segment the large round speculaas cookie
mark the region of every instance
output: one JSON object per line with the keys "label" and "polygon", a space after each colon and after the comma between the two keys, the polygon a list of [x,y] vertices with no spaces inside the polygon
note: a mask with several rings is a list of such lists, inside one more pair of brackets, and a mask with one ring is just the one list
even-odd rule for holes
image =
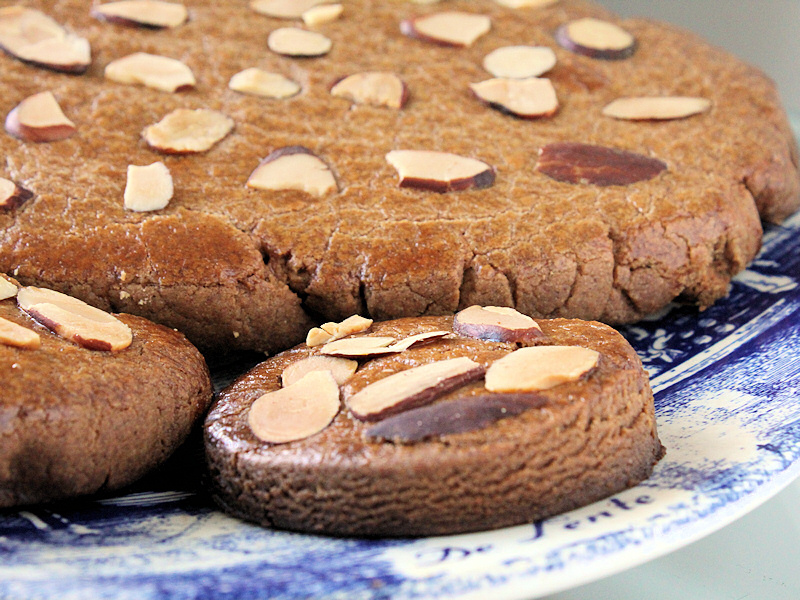
{"label": "large round speculaas cookie", "polygon": [[454,317],[410,318],[345,329],[325,343],[326,336],[270,358],[223,391],[205,421],[206,450],[215,500],[229,513],[266,526],[319,533],[378,536],[437,535],[496,528],[528,522],[581,506],[625,489],[648,477],[661,454],[649,381],[635,352],[619,334],[604,324],[574,320],[532,320],[506,309],[472,307]]}
{"label": "large round speculaas cookie", "polygon": [[211,399],[210,379],[203,356],[179,333],[136,316],[106,314],[64,295],[37,288],[22,288],[16,300],[17,286],[0,275],[0,372],[4,373],[0,407],[0,507],[31,504],[114,490],[133,482],[167,459],[188,435],[194,423],[204,414]]}
{"label": "large round speculaas cookie", "polygon": [[[0,200],[0,269],[27,283],[55,287],[103,308],[143,315],[179,329],[204,348],[285,349],[300,340],[313,318],[340,319],[355,312],[379,318],[449,313],[474,303],[512,306],[529,315],[631,322],[677,299],[707,306],[725,294],[731,277],[752,259],[760,245],[760,217],[778,222],[798,206],[797,152],[774,86],[762,73],[684,31],[645,20],[621,20],[589,2],[459,0],[430,4],[352,0],[299,13],[317,2],[188,2],[186,8],[89,7],[84,1],[28,2],[68,28],[68,34],[46,26],[45,42],[19,33],[19,7],[0,15],[1,114],[9,116],[0,143],[0,176],[30,193]],[[535,50],[498,50],[521,45],[547,48]],[[164,166],[128,172],[161,161]]]}

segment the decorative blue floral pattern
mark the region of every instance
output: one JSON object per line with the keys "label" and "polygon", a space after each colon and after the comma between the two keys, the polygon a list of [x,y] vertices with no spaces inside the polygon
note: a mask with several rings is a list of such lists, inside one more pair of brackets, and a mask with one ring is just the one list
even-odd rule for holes
{"label": "decorative blue floral pattern", "polygon": [[609,499],[545,521],[499,531],[421,540],[344,540],[271,531],[240,522],[216,511],[197,483],[200,473],[185,473],[186,456],[180,456],[125,495],[73,505],[0,513],[0,600],[85,599],[188,600],[218,598],[255,599],[336,598],[380,600],[386,598],[449,598],[490,593],[493,598],[530,598],[582,583],[663,554],[732,520],[800,475],[800,214],[782,226],[768,229],[760,257],[734,281],[729,297],[703,313],[675,306],[669,314],[623,330],[652,376],[660,434],[669,451],[648,481]]}

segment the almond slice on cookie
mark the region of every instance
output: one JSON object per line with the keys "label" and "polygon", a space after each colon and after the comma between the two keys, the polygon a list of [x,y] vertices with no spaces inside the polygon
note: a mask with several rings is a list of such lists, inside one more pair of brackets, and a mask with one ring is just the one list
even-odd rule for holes
{"label": "almond slice on cookie", "polygon": [[481,189],[492,186],[495,180],[495,170],[483,161],[446,152],[410,150],[393,150],[386,155],[387,162],[395,168],[400,178],[399,186],[443,193],[453,191],[459,191],[472,188]]}
{"label": "almond slice on cookie", "polygon": [[346,399],[346,406],[356,418],[366,421],[378,420],[386,416],[428,404],[444,394],[483,377],[485,370],[482,365],[466,357],[460,357],[435,362],[401,371],[372,383]]}
{"label": "almond slice on cookie", "polygon": [[262,395],[250,407],[247,420],[251,430],[262,441],[275,444],[280,444],[305,439],[318,433],[327,427],[339,411],[340,405],[338,385],[330,371],[311,371],[294,383],[279,390]]}
{"label": "almond slice on cookie", "polygon": [[128,326],[112,315],[75,298],[53,290],[35,287],[22,287],[17,294],[17,302],[20,308],[35,320],[63,338],[70,340],[87,349],[116,352],[126,349],[132,342],[132,332]]}
{"label": "almond slice on cookie", "polygon": [[577,381],[597,366],[600,355],[597,351],[576,346],[537,346],[517,350],[494,362],[486,372],[486,389],[493,392],[526,392],[546,390],[564,383]]}
{"label": "almond slice on cookie", "polygon": [[88,40],[70,33],[52,18],[37,10],[19,6],[0,7],[0,48],[21,61],[40,67],[56,71],[77,74],[84,73],[91,63],[91,50]]}

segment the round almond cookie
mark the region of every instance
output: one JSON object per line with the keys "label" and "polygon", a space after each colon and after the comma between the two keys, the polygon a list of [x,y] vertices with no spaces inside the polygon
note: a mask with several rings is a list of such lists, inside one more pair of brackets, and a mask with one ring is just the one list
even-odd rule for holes
{"label": "round almond cookie", "polygon": [[533,320],[513,310],[474,306],[451,317],[408,318],[351,328],[343,337],[309,335],[309,342],[271,358],[248,372],[221,393],[205,421],[206,452],[214,498],[229,514],[270,527],[317,533],[366,536],[417,536],[459,533],[521,524],[579,507],[630,487],[647,478],[664,451],[658,439],[650,383],[635,352],[619,334],[604,324],[574,320]]}
{"label": "round almond cookie", "polygon": [[39,503],[114,490],[133,482],[168,458],[187,437],[193,425],[203,415],[211,399],[210,377],[203,357],[180,333],[136,316],[105,313],[65,295],[40,288],[20,288],[18,295],[15,282],[0,278],[0,334],[0,369],[3,373],[4,392],[0,401],[0,507]]}
{"label": "round almond cookie", "polygon": [[177,328],[203,349],[247,348],[274,352],[297,344],[313,321],[362,314],[378,319],[450,314],[476,303],[511,306],[528,315],[631,323],[677,299],[706,307],[727,293],[730,278],[753,258],[761,242],[761,218],[780,222],[800,203],[797,149],[774,86],[762,73],[685,31],[647,20],[624,20],[585,0],[538,2],[456,0],[440,3],[352,0],[339,6],[259,0],[222,3],[211,0],[100,2],[31,0],[0,7],[0,111],[6,130],[0,139],[0,272],[13,273],[22,283],[60,289],[107,311],[134,313]]}

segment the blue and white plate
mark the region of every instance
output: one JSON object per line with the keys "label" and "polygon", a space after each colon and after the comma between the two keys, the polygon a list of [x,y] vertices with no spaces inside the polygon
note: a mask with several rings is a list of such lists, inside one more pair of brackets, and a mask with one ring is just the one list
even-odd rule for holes
{"label": "blue and white plate", "polygon": [[672,551],[726,525],[777,493],[800,473],[800,213],[781,226],[768,228],[760,257],[734,281],[729,297],[703,313],[683,307],[624,331],[652,376],[660,436],[668,451],[650,479],[636,487],[593,505],[530,525],[477,534],[413,540],[366,540],[336,539],[266,530],[239,521],[216,511],[198,483],[199,475],[181,466],[198,462],[182,455],[126,495],[65,506],[0,513],[0,598],[9,600],[110,598],[139,600],[340,598],[345,599],[476,598],[511,599],[536,597],[591,581]]}

